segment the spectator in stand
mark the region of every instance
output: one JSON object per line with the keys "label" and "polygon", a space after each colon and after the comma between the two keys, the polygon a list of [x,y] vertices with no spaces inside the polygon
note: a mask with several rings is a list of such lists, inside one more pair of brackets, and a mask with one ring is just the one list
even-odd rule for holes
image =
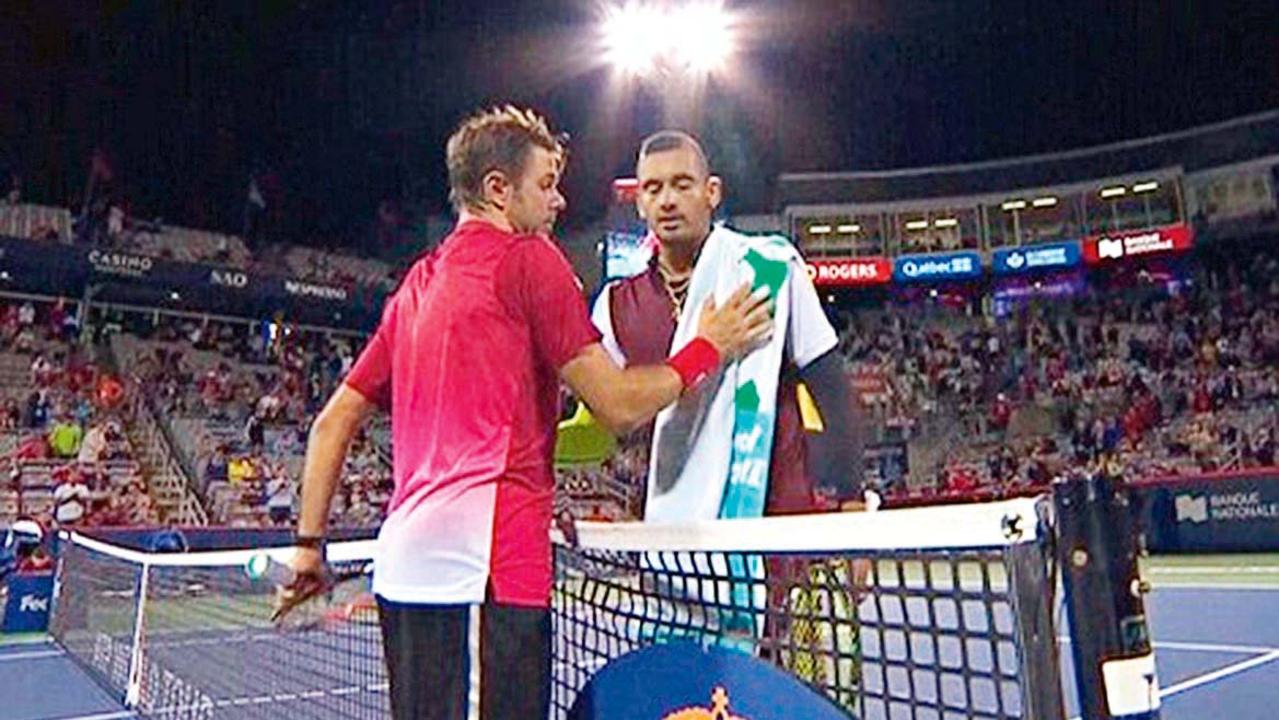
{"label": "spectator in stand", "polygon": [[59,484],[54,492],[54,516],[59,525],[68,526],[79,524],[84,518],[88,510],[92,497],[89,489],[76,474],[72,474]]}
{"label": "spectator in stand", "polygon": [[10,397],[5,400],[3,409],[0,413],[0,425],[4,430],[15,431],[20,426],[22,414],[16,399]]}
{"label": "spectator in stand", "polygon": [[1012,415],[1012,407],[1005,394],[999,393],[991,409],[989,422],[992,432],[1002,437],[1006,435]]}
{"label": "spectator in stand", "polygon": [[105,461],[127,460],[131,455],[128,439],[118,421],[112,420],[106,423],[105,437],[106,441],[106,452],[101,459]]}
{"label": "spectator in stand", "polygon": [[258,480],[258,469],[250,456],[240,456],[231,460],[228,465],[227,476],[229,483],[235,486],[247,486]]}
{"label": "spectator in stand", "polygon": [[5,488],[14,492],[19,492],[22,488],[23,467],[19,460],[15,459],[10,459],[8,472],[6,475]]}
{"label": "spectator in stand", "polygon": [[353,527],[366,527],[376,524],[379,519],[377,509],[369,502],[367,494],[357,489],[350,492],[350,501],[344,517],[347,524]]}
{"label": "spectator in stand", "polygon": [[82,428],[89,427],[93,419],[95,412],[94,406],[87,395],[82,395],[71,400],[71,411],[74,421]]}
{"label": "spectator in stand", "polygon": [[15,338],[13,346],[16,352],[24,354],[31,354],[34,350],[36,338],[34,330],[32,326],[28,325],[20,328]]}
{"label": "spectator in stand", "polygon": [[272,456],[278,458],[287,458],[301,453],[305,446],[305,438],[298,435],[306,430],[301,425],[297,428],[287,427],[276,433],[271,450]]}
{"label": "spectator in stand", "polygon": [[251,452],[255,454],[259,454],[263,452],[265,445],[265,427],[263,418],[255,411],[249,413],[244,430],[244,434],[245,440]]}
{"label": "spectator in stand", "polygon": [[12,347],[20,329],[18,319],[18,315],[19,311],[16,305],[9,304],[5,306],[2,315],[0,315],[0,341],[6,349]]}
{"label": "spectator in stand", "polygon": [[12,459],[19,461],[32,460],[41,460],[49,457],[49,446],[43,434],[37,432],[27,434],[11,455]]}
{"label": "spectator in stand", "polygon": [[97,380],[96,394],[98,406],[105,410],[117,408],[124,398],[124,387],[116,377],[109,375],[102,375]]}
{"label": "spectator in stand", "polygon": [[43,544],[35,548],[18,562],[17,568],[17,572],[22,573],[44,573],[53,571],[55,562],[53,558],[45,549]]}
{"label": "spectator in stand", "polygon": [[69,414],[64,414],[48,433],[48,443],[55,457],[64,458],[76,457],[82,444],[83,432],[81,428]]}
{"label": "spectator in stand", "polygon": [[36,313],[34,305],[29,301],[25,301],[18,311],[19,331],[30,329],[34,326],[36,318]]}
{"label": "spectator in stand", "polygon": [[45,392],[36,390],[28,394],[25,404],[24,424],[26,428],[39,429],[43,428],[47,421],[48,409],[45,399]]}
{"label": "spectator in stand", "polygon": [[278,393],[280,389],[276,388],[260,397],[255,409],[255,414],[264,422],[278,422],[283,409],[283,403]]}
{"label": "spectator in stand", "polygon": [[78,462],[82,464],[96,463],[101,460],[105,459],[108,444],[107,437],[107,424],[98,424],[90,427],[81,443],[77,458]]}
{"label": "spectator in stand", "polygon": [[83,524],[87,526],[117,526],[129,524],[130,518],[130,507],[120,493],[107,493],[107,497],[86,517]]}
{"label": "spectator in stand", "polygon": [[201,484],[203,489],[207,489],[213,482],[227,482],[229,478],[229,471],[228,449],[225,444],[219,444],[216,448],[203,469]]}
{"label": "spectator in stand", "polygon": [[38,353],[31,363],[30,370],[31,382],[33,386],[40,388],[46,388],[53,384],[57,377],[57,368],[52,361],[42,353]]}
{"label": "spectator in stand", "polygon": [[267,487],[268,498],[267,502],[268,514],[272,524],[279,526],[291,523],[296,496],[294,481],[286,474],[280,471],[269,483]]}
{"label": "spectator in stand", "polygon": [[154,501],[140,480],[135,480],[126,487],[126,495],[132,499],[132,504],[128,516],[128,523],[132,525],[148,525],[158,523],[159,517],[154,505]]}

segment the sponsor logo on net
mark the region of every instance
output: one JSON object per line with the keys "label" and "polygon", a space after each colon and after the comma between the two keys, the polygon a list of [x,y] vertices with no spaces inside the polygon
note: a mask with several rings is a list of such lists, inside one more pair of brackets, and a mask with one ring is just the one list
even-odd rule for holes
{"label": "sponsor logo on net", "polygon": [[944,260],[909,260],[902,263],[902,273],[910,278],[938,275],[966,275],[974,272],[974,263],[972,258],[960,256]]}
{"label": "sponsor logo on net", "polygon": [[1176,522],[1206,523],[1210,520],[1221,521],[1279,520],[1279,502],[1270,502],[1262,498],[1260,491],[1231,492],[1208,495],[1177,495],[1174,501]]}

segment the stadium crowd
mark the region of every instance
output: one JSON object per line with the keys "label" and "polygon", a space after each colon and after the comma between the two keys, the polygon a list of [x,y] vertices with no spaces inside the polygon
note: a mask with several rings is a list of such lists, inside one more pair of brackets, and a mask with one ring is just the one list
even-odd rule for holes
{"label": "stadium crowd", "polygon": [[[936,442],[944,459],[880,481],[888,493],[923,496],[1006,492],[1044,484],[1067,468],[1103,467],[1131,478],[1273,466],[1279,426],[1279,256],[1265,248],[1235,257],[1214,255],[1114,278],[1094,271],[1084,289],[1068,300],[1028,301],[995,318],[978,292],[959,309],[935,302],[890,299],[876,308],[847,312],[832,306],[851,378],[864,404],[873,438]],[[95,325],[95,341],[103,342],[102,328],[115,330],[110,346],[142,403],[167,427],[215,522],[240,525],[291,522],[308,423],[350,367],[363,341],[286,325],[134,313]],[[0,402],[0,423],[10,439],[9,463],[74,461],[77,468],[128,458],[121,420],[94,404],[98,372],[79,349],[80,317],[67,304],[14,301],[0,308],[0,351],[28,359],[29,383],[10,383]],[[235,237],[169,228],[130,219],[122,209],[110,207],[92,233],[77,233],[44,215],[26,220],[27,236],[65,242],[79,240],[165,257],[222,262],[247,269],[265,261],[299,276],[332,283],[391,282],[388,266],[299,248],[261,249],[254,255]],[[334,511],[339,524],[376,524],[391,492],[388,431],[376,426],[358,440]],[[562,469],[561,476],[585,516],[612,517],[634,512],[646,468],[624,451],[598,468]],[[154,509],[114,510],[104,494],[81,504],[85,521],[154,516]],[[76,470],[88,480],[56,484],[103,492],[93,472]],[[944,247],[967,247],[962,226]]]}
{"label": "stadium crowd", "polygon": [[0,303],[0,441],[5,474],[0,481],[0,502],[6,515],[31,517],[49,526],[148,524],[159,519],[125,428],[132,400],[124,383],[95,364],[77,344],[78,320],[66,302],[36,304],[26,301]]}
{"label": "stadium crowd", "polygon": [[[357,346],[348,340],[277,324],[273,337],[246,329],[246,324],[167,317],[115,339],[117,352],[127,357],[148,402],[165,422],[171,423],[175,437],[192,441],[185,444],[190,473],[196,480],[215,521],[231,525],[290,524],[296,507],[306,435],[310,422],[351,366]],[[375,421],[354,443],[346,466],[347,478],[334,505],[335,525],[365,526],[378,523],[390,495],[389,442],[384,421]]]}
{"label": "stadium crowd", "polygon": [[1279,393],[1279,254],[1266,250],[1199,269],[1172,288],[1149,277],[1139,277],[1134,288],[1094,287],[1071,301],[1030,304],[999,321],[943,310],[930,321],[919,321],[907,307],[844,316],[843,346],[871,418],[880,423],[911,428],[925,418],[946,417],[964,438],[922,492],[956,494],[1045,484],[1066,468],[1102,467],[1133,479],[1274,465]]}

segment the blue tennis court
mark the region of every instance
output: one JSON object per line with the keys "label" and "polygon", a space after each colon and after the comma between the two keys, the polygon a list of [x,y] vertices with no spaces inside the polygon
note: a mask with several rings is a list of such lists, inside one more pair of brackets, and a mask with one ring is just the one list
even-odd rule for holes
{"label": "blue tennis court", "polygon": [[[1239,720],[1271,718],[1279,701],[1279,627],[1272,621],[1279,604],[1279,588],[1263,587],[1159,586],[1148,603],[1156,647],[1164,719],[1188,720],[1217,714]],[[14,720],[104,720],[133,717],[118,700],[109,696],[55,644],[35,639],[0,646],[0,697],[5,697],[5,716]],[[365,687],[340,677],[329,678],[331,688],[290,688],[267,681],[274,654],[289,653],[296,659],[295,649],[283,646],[278,635],[262,633],[204,643],[200,654],[183,653],[191,667],[184,670],[204,675],[259,673],[259,685],[270,690],[244,696],[213,697],[217,706],[229,708],[267,703],[307,703],[308,716],[329,704],[384,692],[384,687]],[[242,652],[230,650],[228,643],[252,643],[261,648],[253,668],[227,667],[222,656],[244,657]],[[1063,643],[1063,664],[1068,706],[1073,718],[1075,704],[1068,644]],[[167,639],[188,649],[203,638]],[[316,658],[317,671],[331,662]]]}

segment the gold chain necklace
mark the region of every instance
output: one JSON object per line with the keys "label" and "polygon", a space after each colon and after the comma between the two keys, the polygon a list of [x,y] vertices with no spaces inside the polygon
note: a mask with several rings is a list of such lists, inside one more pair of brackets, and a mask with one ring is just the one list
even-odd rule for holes
{"label": "gold chain necklace", "polygon": [[676,275],[659,262],[658,270],[661,277],[663,286],[671,302],[671,311],[673,319],[678,323],[691,280],[691,270],[681,275]]}

